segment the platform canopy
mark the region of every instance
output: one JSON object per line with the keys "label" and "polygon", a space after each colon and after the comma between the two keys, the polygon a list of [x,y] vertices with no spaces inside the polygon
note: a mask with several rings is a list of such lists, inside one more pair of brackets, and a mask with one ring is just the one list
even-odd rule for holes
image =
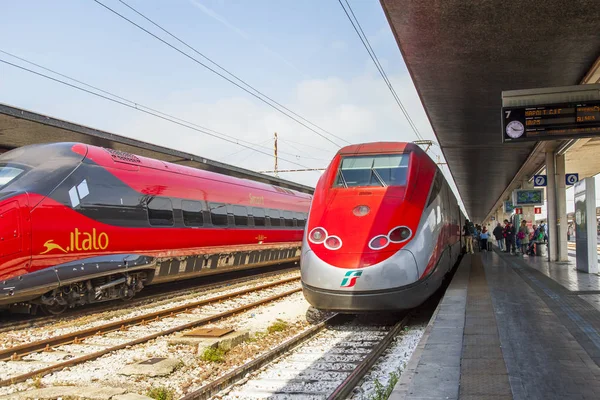
{"label": "platform canopy", "polygon": [[127,152],[168,162],[261,182],[307,193],[313,193],[314,188],[212,160],[199,156],[163,147],[62,120],[7,105],[0,103],[0,152],[27,145],[39,143],[58,142],[79,142]]}
{"label": "platform canopy", "polygon": [[600,53],[600,8],[595,0],[535,0],[524,2],[517,0],[484,0],[473,2],[458,0],[431,1],[411,0],[380,0],[417,90],[457,185],[467,211],[473,220],[481,222],[502,199],[528,159],[542,164],[544,147],[533,142],[516,144],[501,144],[501,91],[506,90],[575,85],[582,83],[589,74]]}

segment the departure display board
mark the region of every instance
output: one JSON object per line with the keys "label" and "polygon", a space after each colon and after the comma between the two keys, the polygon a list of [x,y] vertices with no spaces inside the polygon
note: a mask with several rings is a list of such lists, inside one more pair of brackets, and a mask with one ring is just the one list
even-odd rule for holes
{"label": "departure display board", "polygon": [[583,103],[568,103],[539,106],[515,107],[502,107],[502,137],[504,143],[513,142],[536,141],[563,139],[569,139],[600,136],[600,101],[590,101]]}

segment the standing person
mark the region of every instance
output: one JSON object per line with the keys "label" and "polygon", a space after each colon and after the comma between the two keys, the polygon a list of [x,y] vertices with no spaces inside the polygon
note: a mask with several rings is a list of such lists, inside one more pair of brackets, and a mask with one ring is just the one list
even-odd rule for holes
{"label": "standing person", "polygon": [[519,229],[518,236],[520,240],[521,248],[521,252],[523,256],[527,253],[527,249],[529,244],[529,231],[525,220],[523,220]]}
{"label": "standing person", "polygon": [[463,235],[465,239],[465,245],[466,249],[465,252],[468,253],[472,254],[474,253],[473,248],[473,239],[474,229],[472,224],[467,218],[463,227]]}
{"label": "standing person", "polygon": [[515,242],[515,229],[511,221],[505,220],[506,225],[504,230],[504,234],[506,245],[506,252],[509,253],[514,254],[516,253]]}
{"label": "standing person", "polygon": [[498,221],[497,225],[492,232],[497,242],[497,244],[500,250],[503,250],[504,248],[503,244],[504,240],[503,235],[503,230],[501,225]]}
{"label": "standing person", "polygon": [[488,244],[489,234],[487,229],[488,228],[484,226],[480,235],[480,246],[481,250],[488,250]]}

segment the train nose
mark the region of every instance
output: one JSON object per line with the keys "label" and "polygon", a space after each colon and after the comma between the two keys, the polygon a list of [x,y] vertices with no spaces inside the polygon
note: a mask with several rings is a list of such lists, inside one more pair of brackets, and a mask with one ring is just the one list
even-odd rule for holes
{"label": "train nose", "polygon": [[391,289],[411,284],[418,280],[418,270],[415,258],[409,250],[402,249],[394,253],[383,261],[363,268],[352,269],[339,265],[334,266],[322,260],[309,248],[304,247],[301,257],[301,269],[302,279],[305,284],[320,289],[340,291],[366,291]]}

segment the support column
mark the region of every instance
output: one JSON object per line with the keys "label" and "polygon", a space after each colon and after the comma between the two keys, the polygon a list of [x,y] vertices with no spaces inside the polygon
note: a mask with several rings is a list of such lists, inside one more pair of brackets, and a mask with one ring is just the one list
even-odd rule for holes
{"label": "support column", "polygon": [[567,231],[568,227],[567,212],[566,189],[566,184],[565,177],[566,169],[565,154],[561,155],[557,155],[555,159],[556,179],[556,193],[557,231],[558,260],[563,261],[568,261]]}
{"label": "support column", "polygon": [[548,257],[549,261],[557,261],[557,239],[558,235],[556,211],[556,188],[555,165],[555,157],[553,151],[548,151],[546,155],[547,187],[546,189],[547,199],[547,211],[548,245]]}

